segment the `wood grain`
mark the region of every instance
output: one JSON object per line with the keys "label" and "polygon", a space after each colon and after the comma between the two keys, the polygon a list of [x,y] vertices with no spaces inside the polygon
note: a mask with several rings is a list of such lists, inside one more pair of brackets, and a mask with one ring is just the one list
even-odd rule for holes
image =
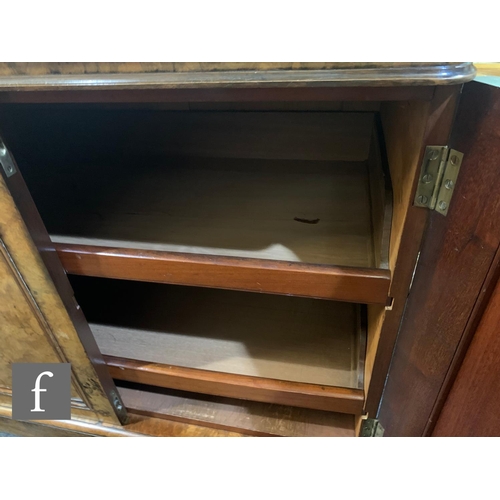
{"label": "wood grain", "polygon": [[103,436],[107,431],[110,436],[119,435],[134,437],[150,436],[155,437],[246,437],[246,435],[221,429],[172,421],[162,418],[154,418],[141,415],[132,414],[130,416],[130,422],[119,429],[115,428],[111,430],[103,429],[98,429]]}
{"label": "wood grain", "polygon": [[[251,111],[255,112],[266,111],[298,111],[302,112],[321,111],[366,112],[378,112],[380,108],[380,102],[374,101],[271,101],[264,102],[252,101],[242,101],[240,102],[166,102],[94,103],[84,104],[89,108],[99,107],[101,109],[114,110],[169,111]],[[4,112],[21,106],[14,104],[0,104],[0,112]],[[52,109],[58,109],[69,104],[54,104]],[[80,104],[70,104],[73,109],[83,106]],[[36,114],[41,105],[33,104]]]}
{"label": "wood grain", "polygon": [[109,371],[114,379],[141,384],[197,393],[261,402],[357,415],[361,414],[364,401],[363,390],[301,383],[230,374],[140,361],[109,356],[105,356]]}
{"label": "wood grain", "polygon": [[[375,266],[368,179],[366,164],[292,165],[262,161],[246,163],[196,160],[194,167],[189,167],[185,159],[157,164],[140,170],[121,168],[119,178],[115,168],[103,166],[90,166],[79,169],[71,167],[53,177],[42,179],[29,176],[29,184],[54,243],[73,244],[270,260],[368,268]],[[298,222],[296,218],[320,221],[313,225]]]}
{"label": "wood grain", "polygon": [[65,90],[79,88],[89,89],[98,88],[140,89],[157,88],[250,87],[282,86],[385,86],[459,84],[472,79],[475,73],[473,65],[469,63],[314,63],[4,63],[0,68],[0,89],[14,88],[18,91],[52,89]]}
{"label": "wood grain", "polygon": [[134,413],[205,426],[256,436],[323,437],[354,437],[354,416],[350,415],[247,401],[188,393],[132,384],[126,387],[119,387],[120,394],[128,410]]}
{"label": "wood grain", "polygon": [[[22,276],[18,273],[10,253],[0,237],[0,343],[2,347],[0,351],[0,391],[11,395],[12,381],[12,363],[51,363],[68,362],[58,344],[53,332],[38,308],[34,298],[23,282]],[[73,382],[71,391],[74,398],[79,396],[78,387]]]}
{"label": "wood grain", "polygon": [[[379,404],[384,384],[406,299],[411,276],[412,267],[424,229],[426,214],[417,212],[413,216],[425,219],[405,230],[409,207],[411,203],[411,190],[414,183],[424,139],[425,129],[429,114],[429,104],[411,101],[402,103],[384,103],[381,107],[381,123],[384,140],[381,147],[384,158],[387,162],[392,187],[393,205],[389,238],[389,248],[388,263],[393,279],[391,283],[389,295],[392,299],[387,311],[379,306],[368,306],[368,333],[367,340],[366,373],[367,402],[365,408],[370,417],[377,414]],[[403,253],[399,254],[403,236],[406,230],[407,246]]]}
{"label": "wood grain", "polygon": [[[255,102],[204,102],[182,103],[160,103],[156,104],[150,103],[133,103],[129,106],[151,106],[156,107],[181,106],[192,111],[212,111],[216,110],[237,111],[333,111],[356,112],[378,112],[380,108],[380,103],[376,101],[300,101]],[[111,104],[108,106],[116,106],[116,104]]]}
{"label": "wood grain", "polygon": [[63,266],[67,273],[75,275],[188,285],[299,296],[369,304],[373,303],[386,304],[390,280],[390,271],[381,269],[370,269],[290,263],[245,258],[221,257],[144,250],[122,249],[107,247],[60,243],[54,245]]}
{"label": "wood grain", "polygon": [[[6,129],[15,150],[21,153],[20,165],[46,223],[57,242],[77,242],[66,237],[74,237],[82,244],[184,252],[363,267],[373,267],[375,245],[371,227],[367,168],[363,163],[328,163],[326,159],[367,159],[370,145],[373,114],[351,113],[231,113],[141,113],[90,111],[53,111],[43,114],[20,112],[11,113]],[[188,152],[192,154],[222,155],[222,158],[164,157],[168,154]],[[321,219],[314,227],[299,223],[296,219]],[[284,161],[261,159],[266,157],[280,158]],[[48,158],[41,151],[54,151]],[[48,167],[53,175],[44,175]],[[144,126],[148,134],[140,135]]]}
{"label": "wood grain", "polygon": [[91,74],[124,73],[194,72],[233,71],[261,71],[292,70],[363,69],[375,70],[380,69],[411,69],[418,70],[430,68],[441,70],[443,66],[449,69],[467,69],[468,65],[454,62],[12,62],[8,63],[0,63],[0,75],[35,75],[58,74]]}
{"label": "wood grain", "polygon": [[0,408],[0,431],[6,432],[22,437],[151,437],[247,437],[243,434],[199,425],[183,423],[162,418],[153,418],[136,414],[130,414],[129,423],[123,426],[114,426],[73,419],[69,421],[45,421],[41,422],[35,421],[19,421],[11,419],[9,412]]}
{"label": "wood grain", "polygon": [[492,263],[481,288],[481,292],[474,305],[449,367],[432,409],[431,414],[424,429],[424,436],[431,435],[439,418],[441,412],[460,369],[479,324],[494,292],[500,278],[500,245],[495,255]]}
{"label": "wood grain", "polygon": [[500,323],[500,281],[498,281],[495,289],[477,329],[442,410],[437,421],[432,436],[465,436],[470,437],[487,436],[500,436],[500,403],[496,393],[500,383],[500,371],[498,361],[500,354],[500,343],[498,337],[498,327]]}
{"label": "wood grain", "polygon": [[[17,206],[17,202],[21,200],[20,206],[24,208],[32,201],[18,171],[7,180],[17,197],[15,202],[5,181],[2,167],[0,181],[0,231],[2,242],[2,290],[7,294],[2,299],[4,307],[1,328],[2,335],[10,336],[2,349],[2,362],[9,363],[29,360],[35,362],[35,353],[39,353],[42,357],[48,356],[47,343],[61,362],[71,362],[72,368],[74,390],[77,394],[94,413],[93,418],[97,421],[118,422],[113,408],[100,382],[100,378],[88,356],[72,320],[46,268]],[[27,351],[23,339],[29,343],[33,350]],[[11,339],[12,332],[17,332],[19,337]],[[2,369],[2,378],[8,377]],[[37,337],[25,338],[31,334]],[[64,275],[60,262],[60,272]],[[19,298],[19,303],[11,302]],[[6,378],[1,383],[9,382]]]}
{"label": "wood grain", "polygon": [[428,211],[411,205],[418,182],[418,169],[422,160],[426,145],[447,144],[451,130],[460,88],[451,86],[436,88],[436,95],[430,104],[414,102],[404,103],[388,103],[382,107],[381,113],[394,196],[390,254],[390,268],[392,272],[392,279],[389,294],[394,300],[379,322],[381,330],[373,332],[374,338],[369,344],[368,356],[373,359],[367,360],[367,364],[374,366],[367,398],[366,410],[372,415],[377,414],[405,307],[427,222]]}
{"label": "wood grain", "polygon": [[76,297],[84,311],[102,354],[147,362],[272,379],[354,388],[361,388],[359,366],[362,356],[361,337],[366,336],[360,325],[360,313],[357,306],[351,304],[290,297],[190,287],[76,277],[71,277]]}
{"label": "wood grain", "polygon": [[[286,158],[368,158],[373,114],[194,113],[106,112],[102,110],[35,110],[10,112],[6,131],[22,159],[20,164],[54,241],[75,244],[73,253],[69,244],[63,247],[68,254],[63,258],[67,271],[100,276],[107,276],[293,294],[365,302],[385,303],[389,273],[352,269],[293,268],[282,264],[262,263],[262,270],[249,260],[244,266],[234,260],[193,258],[155,252],[150,249],[191,253],[365,267],[372,267],[378,258],[372,252],[380,246],[373,240],[369,201],[367,168],[363,163],[334,164],[318,162],[178,158],[144,164],[144,156],[186,151],[227,156],[272,156]],[[320,218],[315,228],[299,223],[295,218]],[[174,127],[178,145],[164,146]],[[79,249],[81,245],[115,248],[112,252],[103,247],[94,257],[91,248]],[[288,148],[300,138],[308,140],[300,147]],[[225,264],[223,269],[209,269],[209,264]],[[211,132],[210,141],[203,134],[207,128]],[[144,256],[144,263],[131,259]],[[269,142],[275,144],[272,150],[264,144]],[[40,153],[54,151],[49,158]],[[52,175],[44,175],[49,167]],[[278,269],[285,271],[279,278]]]}
{"label": "wood grain", "polygon": [[393,211],[393,195],[390,177],[382,131],[380,126],[377,122],[377,127],[373,128],[368,161],[368,169],[370,192],[370,200],[373,238],[372,236],[374,260],[376,268],[389,269],[389,262],[390,240]]}
{"label": "wood grain", "polygon": [[40,104],[85,103],[192,103],[274,102],[315,102],[338,101],[384,101],[431,100],[434,93],[434,86],[362,87],[269,87],[261,88],[252,86],[251,88],[211,87],[195,89],[187,88],[163,89],[138,89],[110,90],[100,90],[96,87],[90,91],[86,90],[40,90],[21,92],[14,90],[0,92],[0,103]]}
{"label": "wood grain", "polygon": [[380,413],[387,434],[401,436],[421,436],[428,424],[436,401],[476,301],[482,290],[500,242],[500,175],[497,158],[500,154],[500,123],[498,116],[500,109],[500,93],[498,88],[474,82],[464,87],[450,145],[465,154],[451,206],[446,218],[433,211],[430,217],[428,232],[423,246],[391,367]]}

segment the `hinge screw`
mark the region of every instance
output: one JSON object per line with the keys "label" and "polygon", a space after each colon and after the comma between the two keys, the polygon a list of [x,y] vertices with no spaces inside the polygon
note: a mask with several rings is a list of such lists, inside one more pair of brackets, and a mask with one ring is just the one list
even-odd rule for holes
{"label": "hinge screw", "polygon": [[447,179],[444,184],[446,189],[450,189],[449,190],[453,188],[454,184],[452,180],[451,179]]}
{"label": "hinge screw", "polygon": [[453,155],[450,159],[451,164],[454,166],[458,165],[459,163],[459,159],[457,155]]}
{"label": "hinge screw", "polygon": [[114,391],[112,391],[111,394],[114,406],[117,411],[122,411],[123,409],[123,405],[120,399]]}
{"label": "hinge screw", "polygon": [[429,160],[433,160],[437,159],[438,155],[438,152],[435,150],[431,150],[428,155]]}
{"label": "hinge screw", "polygon": [[433,178],[433,176],[431,174],[427,173],[422,178],[422,182],[426,184],[432,182]]}
{"label": "hinge screw", "polygon": [[439,207],[441,210],[445,210],[447,206],[447,203],[444,201],[440,201],[439,203]]}
{"label": "hinge screw", "polygon": [[427,196],[423,195],[421,195],[418,197],[418,201],[419,203],[424,205],[427,204],[428,200]]}

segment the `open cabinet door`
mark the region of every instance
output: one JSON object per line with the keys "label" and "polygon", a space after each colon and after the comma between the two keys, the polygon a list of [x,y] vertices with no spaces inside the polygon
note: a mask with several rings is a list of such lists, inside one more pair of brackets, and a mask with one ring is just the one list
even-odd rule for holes
{"label": "open cabinet door", "polygon": [[0,417],[10,416],[12,403],[12,363],[70,363],[72,374],[71,392],[72,400],[72,418],[97,423],[119,424],[126,422],[127,414],[83,314],[74,298],[72,289],[28,190],[7,145],[0,139],[0,374]]}
{"label": "open cabinet door", "polygon": [[[500,241],[500,87],[478,82],[472,82],[464,85],[449,146],[463,153],[464,157],[451,203],[446,217],[435,211],[431,213],[413,280],[378,415],[386,436],[419,436],[431,434],[444,401],[486,304],[488,295],[494,288]],[[498,399],[495,389],[479,385],[474,391],[491,391],[489,398]],[[496,334],[496,342],[500,342],[500,337]]]}

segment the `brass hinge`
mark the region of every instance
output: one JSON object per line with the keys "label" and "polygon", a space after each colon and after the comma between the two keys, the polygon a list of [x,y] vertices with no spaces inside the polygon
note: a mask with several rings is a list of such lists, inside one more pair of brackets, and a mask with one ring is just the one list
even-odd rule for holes
{"label": "brass hinge", "polygon": [[7,177],[9,177],[15,174],[17,170],[15,165],[10,154],[10,153],[0,137],[0,162],[2,166]]}
{"label": "brass hinge", "polygon": [[448,146],[427,146],[421,168],[419,180],[414,201],[414,205],[420,207],[425,207],[438,212],[446,216],[448,212],[458,175],[463,159],[463,154],[453,149],[449,149]]}
{"label": "brass hinge", "polygon": [[384,433],[384,429],[378,420],[379,419],[367,418],[362,421],[361,429],[360,433],[360,437],[382,437]]}

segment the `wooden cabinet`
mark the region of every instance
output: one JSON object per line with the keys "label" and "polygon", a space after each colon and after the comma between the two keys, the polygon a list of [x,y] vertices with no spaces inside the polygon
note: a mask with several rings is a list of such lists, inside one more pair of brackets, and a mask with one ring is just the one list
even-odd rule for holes
{"label": "wooden cabinet", "polygon": [[[448,146],[461,87],[475,75],[471,64],[409,65],[347,65],[252,67],[141,66],[130,65],[127,72],[105,73],[118,68],[61,64],[59,74],[39,75],[51,67],[14,65],[0,80],[0,128],[5,158],[13,158],[10,170],[3,161],[0,224],[2,242],[1,381],[4,387],[0,425],[18,432],[70,432],[105,434],[202,435],[358,435],[363,418],[376,416],[430,212],[414,195],[421,180],[421,164],[430,160],[425,146]],[[43,359],[71,361],[74,375],[73,421],[23,424],[9,419],[9,364]]]}

